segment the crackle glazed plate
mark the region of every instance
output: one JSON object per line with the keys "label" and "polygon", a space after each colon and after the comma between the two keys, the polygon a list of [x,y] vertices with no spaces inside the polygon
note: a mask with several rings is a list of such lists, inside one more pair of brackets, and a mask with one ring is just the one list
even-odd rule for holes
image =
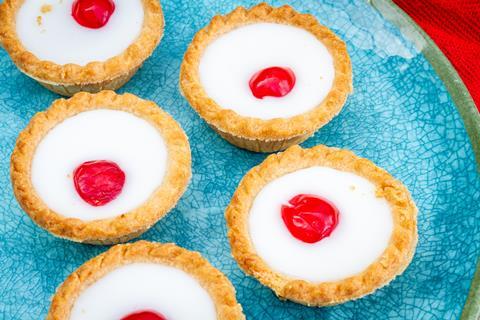
{"label": "crackle glazed plate", "polygon": [[[178,91],[178,76],[183,54],[196,31],[205,26],[216,13],[228,13],[238,5],[253,6],[257,1],[233,0],[162,0],[167,30],[159,47],[130,82],[119,91],[132,93],[156,102],[181,123],[191,141],[193,161],[193,179],[187,191],[175,209],[141,238],[154,241],[169,242],[200,252],[228,276],[236,288],[238,298],[248,319],[300,320],[329,319],[477,319],[479,312],[480,275],[474,276],[480,249],[480,178],[478,169],[480,157],[480,118],[468,93],[451,66],[438,49],[407,16],[387,0],[375,0],[370,3],[359,0],[287,1],[299,11],[310,13],[346,40],[353,64],[354,90],[342,112],[302,145],[308,147],[321,144],[349,149],[383,167],[408,186],[419,208],[419,243],[413,261],[406,271],[389,285],[362,299],[333,307],[311,308],[277,299],[272,291],[245,275],[231,257],[226,234],[224,211],[240,179],[249,169],[262,161],[266,155],[251,153],[234,147],[219,137],[198,117]],[[36,112],[44,110],[57,96],[20,73],[9,59],[5,51],[0,51],[0,319],[43,319],[48,311],[51,296],[66,276],[87,260],[104,251],[106,247],[83,245],[56,238],[34,225],[14,199],[9,178],[9,159],[17,136]],[[286,1],[268,1],[274,5],[283,5]]]}

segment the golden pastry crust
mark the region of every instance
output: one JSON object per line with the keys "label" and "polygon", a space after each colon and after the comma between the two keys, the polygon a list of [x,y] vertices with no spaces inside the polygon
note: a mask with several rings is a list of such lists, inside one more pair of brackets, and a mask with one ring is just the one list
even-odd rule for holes
{"label": "golden pastry crust", "polygon": [[[158,0],[142,0],[144,8],[144,21],[140,36],[124,52],[103,62],[92,62],[84,66],[73,64],[59,65],[49,61],[41,60],[24,48],[16,33],[16,13],[25,0],[5,0],[0,6],[0,42],[8,53],[13,61],[22,72],[40,82],[55,87],[59,84],[66,86],[79,87],[95,84],[102,84],[106,88],[108,80],[117,80],[137,69],[153,52],[163,35],[164,21],[161,6]],[[71,94],[67,92],[62,94]]]}
{"label": "golden pastry crust", "polygon": [[96,93],[103,90],[115,90],[121,87],[131,79],[135,74],[138,70],[140,66],[133,69],[128,72],[117,77],[100,82],[88,84],[61,84],[45,82],[39,79],[35,79],[39,84],[48,89],[58,94],[65,96],[72,96],[77,93],[82,92]]}
{"label": "golden pastry crust", "polygon": [[[340,111],[352,89],[352,76],[350,59],[344,42],[340,39],[329,29],[318,22],[313,15],[299,13],[289,6],[275,8],[263,3],[248,9],[239,7],[225,16],[215,16],[208,26],[198,32],[189,46],[185,54],[180,73],[180,87],[185,97],[191,105],[207,123],[218,131],[248,140],[259,140],[263,141],[282,140],[302,137],[306,138],[328,122]],[[332,56],[335,70],[335,76],[331,91],[323,101],[311,111],[288,118],[278,118],[267,120],[241,116],[231,110],[222,108],[207,95],[200,81],[199,72],[199,64],[204,50],[209,44],[223,34],[238,27],[259,22],[270,22],[290,25],[301,28],[311,33],[325,45]]]}
{"label": "golden pastry crust", "polygon": [[[143,100],[131,94],[118,95],[111,91],[103,91],[97,94],[79,93],[67,100],[58,98],[46,111],[36,114],[25,129],[20,133],[11,157],[11,177],[14,193],[21,206],[36,223],[58,237],[66,238],[74,241],[95,244],[107,244],[123,242],[140,235],[154,224],[173,208],[186,189],[191,175],[191,160],[190,149],[187,137],[179,125],[173,118],[151,101]],[[149,122],[159,131],[166,144],[168,152],[167,170],[161,184],[145,203],[135,209],[112,218],[92,221],[84,221],[74,218],[67,218],[49,208],[36,193],[31,181],[31,165],[37,145],[50,130],[62,121],[79,113],[102,108],[126,111],[133,114]]]}
{"label": "golden pastry crust", "polygon": [[[358,157],[349,151],[319,145],[310,149],[303,149],[298,146],[291,147],[282,153],[271,155],[262,163],[248,172],[240,183],[226,211],[226,217],[230,242],[233,256],[245,272],[255,277],[263,284],[273,289],[279,297],[287,299],[310,306],[323,306],[337,304],[364,296],[389,283],[396,276],[403,272],[410,262],[413,256],[417,241],[417,226],[416,221],[417,209],[406,187],[384,170],[378,167],[369,160]],[[391,206],[394,226],[388,246],[378,259],[362,272],[356,275],[339,281],[315,283],[292,278],[274,271],[257,255],[249,237],[248,226],[248,217],[251,206],[256,196],[267,183],[283,175],[312,166],[325,166],[344,171],[351,172],[367,179],[375,185],[377,196],[385,198]]]}
{"label": "golden pastry crust", "polygon": [[240,304],[236,300],[234,288],[226,276],[214,267],[197,252],[189,251],[173,244],[162,244],[143,241],[139,241],[132,244],[116,245],[104,253],[88,261],[71,274],[58,289],[52,301],[46,320],[69,320],[71,310],[75,301],[81,292],[96,281],[114,269],[127,264],[139,262],[157,263],[177,268],[194,277],[209,294],[215,304],[218,320],[245,320]]}

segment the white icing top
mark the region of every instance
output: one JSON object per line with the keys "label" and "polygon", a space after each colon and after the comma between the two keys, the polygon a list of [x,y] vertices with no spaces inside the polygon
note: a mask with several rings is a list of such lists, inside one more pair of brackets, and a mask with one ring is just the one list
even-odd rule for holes
{"label": "white icing top", "polygon": [[210,296],[197,280],[180,269],[153,263],[134,263],[117,268],[100,279],[83,291],[77,299],[72,309],[70,320],[118,320],[132,313],[142,311],[155,311],[172,320],[190,320],[194,319],[209,320],[217,320],[215,306]]}
{"label": "white icing top", "polygon": [[[77,23],[72,16],[72,5],[74,0],[25,0],[18,11],[16,21],[16,28],[17,34],[24,47],[39,59],[50,61],[60,65],[74,63],[82,66],[94,61],[103,61],[120,54],[132,43],[136,40],[140,33],[143,25],[144,11],[141,0],[115,0],[115,10],[106,25],[98,29],[92,29],[84,27]],[[46,9],[45,5],[51,5],[51,10]]]}
{"label": "white icing top", "polygon": [[[221,107],[235,111],[239,115],[263,119],[286,118],[307,112],[317,106],[324,99],[331,89],[335,73],[332,57],[323,43],[312,34],[303,29],[283,24],[267,23],[257,23],[240,27],[221,36],[208,45],[204,52],[199,65],[200,80],[207,94]],[[249,81],[255,73],[265,68],[273,66],[288,67],[294,72],[296,79],[296,84],[290,93],[283,97],[266,97],[259,99],[254,97],[249,87]]]}
{"label": "white icing top", "polygon": [[[317,166],[304,169],[285,175],[272,181],[261,190],[253,202],[249,217],[250,237],[257,253],[272,269],[294,278],[314,282],[323,282],[340,280],[359,273],[364,270],[380,256],[387,246],[393,230],[393,219],[390,206],[385,199],[376,197],[374,185],[366,179],[355,174],[326,167]],[[281,207],[297,194],[313,194],[328,200],[336,206],[339,211],[338,224],[329,237],[325,238],[314,244],[305,243],[293,237],[283,222],[281,215]]]}
{"label": "white icing top", "polygon": [[[66,217],[72,217],[87,221],[114,217],[134,209],[146,201],[161,184],[166,170],[167,150],[165,143],[158,130],[147,121],[127,112],[115,110],[98,109],[81,113],[65,120],[50,130],[38,145],[32,161],[31,176],[32,183],[37,193],[50,209]],[[95,207],[87,203],[80,197],[75,189],[73,179],[73,171],[84,162],[93,160],[107,160],[115,162],[124,171],[126,178],[123,190],[117,198],[103,206]]]}

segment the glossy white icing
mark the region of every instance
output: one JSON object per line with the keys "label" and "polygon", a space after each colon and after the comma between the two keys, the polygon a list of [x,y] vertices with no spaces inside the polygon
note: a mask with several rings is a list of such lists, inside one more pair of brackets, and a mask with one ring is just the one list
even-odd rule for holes
{"label": "glossy white icing", "polygon": [[[226,109],[231,109],[240,115],[263,119],[286,118],[307,112],[315,107],[324,99],[331,89],[335,73],[332,57],[323,43],[310,33],[302,29],[287,25],[271,23],[258,23],[240,27],[221,36],[208,45],[204,52],[199,65],[200,80],[206,92],[217,104]],[[254,97],[249,87],[249,80],[258,71],[271,66],[290,67],[296,76],[296,84],[290,93],[283,97],[266,97],[260,100]]]}
{"label": "glossy white icing", "polygon": [[[167,150],[165,143],[158,130],[145,120],[130,113],[116,110],[99,109],[80,113],[67,119],[56,126],[41,140],[37,148],[32,161],[31,174],[32,183],[37,193],[49,208],[66,217],[72,217],[87,221],[114,217],[129,211],[144,203],[161,183],[166,170]],[[80,198],[75,189],[72,176],[74,169],[84,162],[93,160],[108,160],[117,163],[126,175],[125,183],[122,191],[118,197],[104,206],[96,207],[90,205]]]}
{"label": "glossy white icing", "polygon": [[[380,256],[387,246],[393,230],[393,219],[390,206],[385,199],[376,197],[374,185],[366,179],[355,174],[326,167],[317,166],[296,171],[271,181],[261,190],[254,200],[248,220],[251,240],[259,256],[274,270],[294,278],[315,282],[335,281],[355,275],[364,270]],[[330,236],[314,244],[305,243],[292,236],[281,218],[281,206],[298,194],[312,194],[325,198],[334,204],[339,209],[339,223]]]}
{"label": "glossy white icing", "polygon": [[143,24],[144,12],[141,0],[115,0],[115,11],[106,25],[99,29],[91,29],[83,27],[75,21],[71,14],[73,0],[25,0],[17,14],[16,23],[16,30],[19,38],[25,48],[41,60],[51,61],[60,65],[74,63],[82,66],[94,61],[104,61],[121,53],[139,36]]}
{"label": "glossy white icing", "polygon": [[134,312],[149,310],[158,312],[170,320],[190,320],[194,319],[211,320],[217,320],[215,306],[208,292],[190,275],[179,269],[163,265],[151,263],[133,263],[115,269],[84,290],[77,299],[72,309],[70,320],[118,320]]}

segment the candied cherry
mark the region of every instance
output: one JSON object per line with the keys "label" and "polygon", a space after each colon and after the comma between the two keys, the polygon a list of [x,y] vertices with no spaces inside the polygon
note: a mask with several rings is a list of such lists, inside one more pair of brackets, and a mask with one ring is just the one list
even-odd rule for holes
{"label": "candied cherry", "polygon": [[96,160],[94,161],[88,161],[83,163],[74,170],[73,177],[75,189],[83,200],[93,206],[103,206],[118,197],[122,190],[125,182],[125,174],[115,162],[103,160]]}
{"label": "candied cherry", "polygon": [[72,15],[76,22],[85,27],[93,29],[97,29],[102,27],[106,25],[115,10],[115,3],[111,0],[74,0],[72,7]]}
{"label": "candied cherry", "polygon": [[281,206],[281,216],[286,226],[292,235],[299,240],[308,243],[315,243],[330,235],[337,225],[339,217],[339,211],[332,203],[324,199],[314,195],[300,194],[292,198],[287,205]]}
{"label": "candied cherry", "polygon": [[136,312],[122,318],[121,320],[166,320],[166,318],[162,315],[156,312],[150,311],[139,311],[141,312]]}
{"label": "candied cherry", "polygon": [[290,68],[286,68],[274,66],[259,71],[252,76],[249,82],[249,85],[253,95],[258,99],[262,99],[267,96],[276,97],[282,97],[288,94],[294,87],[296,80],[295,74],[293,72]]}

